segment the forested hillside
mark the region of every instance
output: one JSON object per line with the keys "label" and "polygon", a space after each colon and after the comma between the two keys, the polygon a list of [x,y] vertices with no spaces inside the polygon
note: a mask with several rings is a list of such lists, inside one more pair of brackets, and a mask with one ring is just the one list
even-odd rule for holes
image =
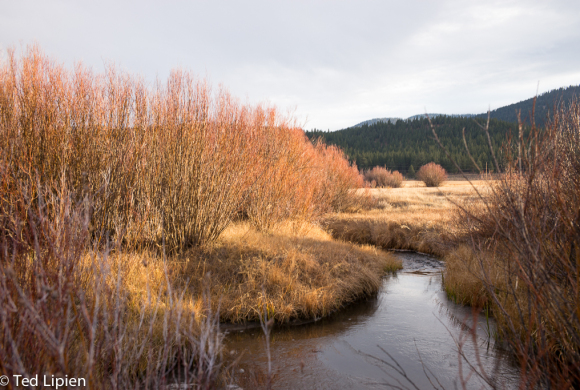
{"label": "forested hillside", "polygon": [[[565,88],[564,87],[547,92],[537,96],[535,108],[535,121],[536,125],[541,127],[545,125],[546,120],[548,116],[558,104],[570,102],[574,96],[580,96],[580,86],[570,86]],[[526,100],[496,109],[491,112],[491,117],[497,119],[512,122],[517,122],[517,117],[516,112],[521,110],[521,120],[530,125],[532,112],[534,101],[533,97]],[[482,118],[487,117],[487,113],[476,116]]]}
{"label": "forested hillside", "polygon": [[[427,163],[433,161],[441,165],[450,172],[455,173],[457,169],[434,141],[427,119],[422,115],[415,115],[406,120],[380,122],[376,119],[364,122],[353,127],[333,132],[326,132],[314,129],[305,133],[312,140],[320,138],[326,143],[339,146],[343,149],[351,161],[356,162],[359,168],[365,169],[379,165],[389,169],[407,173],[412,166],[414,170]],[[468,145],[473,156],[480,167],[490,169],[494,166],[484,132],[476,123],[484,124],[487,118],[487,113],[472,116],[466,115],[444,115],[434,114],[430,115],[441,140],[464,171],[475,172],[476,170],[465,151],[462,138],[462,128],[465,128]],[[517,111],[521,111],[521,119],[526,126],[531,125],[531,114],[534,103],[534,97],[526,100],[491,111],[490,133],[495,150],[501,155],[501,146],[507,142],[510,133],[515,136],[517,127]],[[571,86],[550,91],[536,97],[535,124],[542,128],[553,109],[563,103],[567,104],[576,96],[580,96],[580,86]]]}
{"label": "forested hillside", "polygon": [[[453,173],[458,171],[434,141],[427,119],[414,119],[393,123],[380,122],[372,125],[365,125],[332,132],[314,130],[306,133],[311,140],[319,138],[328,144],[336,145],[342,148],[351,160],[356,162],[359,168],[365,169],[379,165],[406,174],[412,165],[415,171],[421,166],[432,161],[442,165],[446,170]],[[439,116],[431,119],[439,137],[463,170],[470,172],[476,171],[465,150],[462,138],[462,128],[465,128],[466,139],[472,155],[480,167],[491,169],[493,164],[485,134],[473,118]],[[509,134],[517,135],[517,124],[493,119],[490,123],[490,135],[501,160],[501,147],[506,141]],[[485,124],[484,120],[478,119],[478,123]]]}

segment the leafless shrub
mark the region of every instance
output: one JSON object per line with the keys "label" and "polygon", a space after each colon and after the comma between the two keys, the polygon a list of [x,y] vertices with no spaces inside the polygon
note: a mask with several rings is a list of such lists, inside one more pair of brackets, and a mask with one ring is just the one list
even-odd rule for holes
{"label": "leafless shrub", "polygon": [[146,88],[144,82],[109,66],[104,74],[96,74],[80,65],[71,72],[47,58],[37,46],[29,49],[19,59],[12,50],[0,67],[0,149],[10,169],[37,174],[41,183],[59,180],[63,174],[77,201],[89,196],[93,200],[89,227],[92,234],[101,233],[110,237],[123,236],[124,245],[163,244],[172,251],[214,242],[236,216],[244,215],[260,229],[269,229],[282,220],[314,220],[327,211],[347,208],[355,199],[352,190],[360,184],[358,172],[338,149],[320,144],[312,145],[291,118],[281,115],[275,107],[242,105],[224,89],[214,91],[205,80],[198,80],[185,71],[174,70],[165,84],[159,83],[152,89]]}
{"label": "leafless shrub", "polygon": [[443,182],[447,180],[447,175],[445,169],[441,166],[433,162],[430,162],[420,168],[416,174],[416,177],[420,180],[424,182],[427,187],[436,187],[440,186]]}
{"label": "leafless shrub", "polygon": [[185,382],[206,389],[215,385],[221,365],[220,355],[221,341],[216,315],[208,312],[204,320],[189,315],[183,302],[183,292],[175,291],[169,283],[159,291],[148,291],[148,300],[137,305],[129,300],[129,292],[119,270],[115,271],[110,255],[118,247],[118,243],[96,251],[89,230],[89,200],[75,203],[64,179],[57,185],[46,188],[31,181],[15,181],[2,163],[1,175],[4,194],[0,202],[0,321],[2,325],[0,336],[0,368],[6,375],[54,375],[59,377],[84,378],[89,388],[162,388],[172,382]]}
{"label": "leafless shrub", "polygon": [[470,262],[465,266],[484,288],[487,300],[498,322],[499,336],[511,345],[520,362],[522,386],[529,388],[548,384],[556,388],[572,388],[580,384],[580,285],[578,281],[578,265],[580,261],[580,133],[580,106],[576,100],[567,107],[559,107],[546,129],[537,129],[532,125],[529,137],[525,138],[521,122],[517,145],[506,145],[504,155],[508,157],[505,173],[490,186],[491,194],[482,201],[482,208],[463,208],[458,223],[463,227],[465,242],[471,246]]}
{"label": "leafless shrub", "polygon": [[374,182],[376,187],[388,187],[397,188],[401,187],[402,183],[404,179],[403,175],[397,171],[392,171],[382,167],[377,166],[364,172],[364,176],[366,181],[370,183]]}

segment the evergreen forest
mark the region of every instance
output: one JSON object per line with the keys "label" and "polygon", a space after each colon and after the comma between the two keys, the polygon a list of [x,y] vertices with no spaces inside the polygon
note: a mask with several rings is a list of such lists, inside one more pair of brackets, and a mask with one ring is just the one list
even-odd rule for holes
{"label": "evergreen forest", "polygon": [[[368,169],[375,166],[381,166],[412,176],[419,167],[432,161],[443,166],[449,173],[458,173],[457,169],[435,141],[427,119],[423,116],[417,115],[405,120],[379,121],[356,125],[352,127],[332,132],[314,129],[305,133],[313,141],[319,139],[328,144],[336,145],[343,149],[351,162],[355,162],[360,169]],[[526,100],[496,109],[490,112],[491,119],[489,129],[492,144],[497,153],[498,161],[502,163],[503,148],[508,146],[518,133],[517,112],[521,112],[521,119],[525,129],[529,129],[535,100],[534,122],[539,128],[544,127],[555,109],[562,104],[567,104],[580,94],[580,86],[571,86],[556,89]],[[484,130],[479,125],[485,125],[488,113],[471,116],[439,115],[430,117],[439,137],[452,157],[465,172],[478,172],[465,150],[461,130],[465,127],[465,136],[470,151],[476,162],[482,170],[491,172],[494,165]]]}
{"label": "evergreen forest", "polygon": [[[312,141],[319,139],[328,144],[336,145],[343,149],[351,161],[356,163],[360,169],[367,169],[376,166],[381,166],[407,174],[416,170],[421,166],[432,161],[443,166],[449,173],[457,173],[457,169],[435,141],[427,119],[400,120],[395,123],[383,122],[331,132],[316,130],[305,132]],[[491,172],[493,162],[484,130],[478,124],[485,125],[485,120],[479,119],[444,116],[432,117],[432,122],[441,141],[461,168],[467,172],[477,172],[465,149],[462,136],[462,129],[465,128],[465,136],[470,152],[479,166],[485,171],[486,167]],[[501,162],[502,148],[510,138],[517,135],[517,124],[491,118],[489,129],[490,136],[499,161]]]}
{"label": "evergreen forest", "polygon": [[[536,126],[543,127],[546,123],[547,118],[553,115],[554,109],[558,107],[563,103],[569,102],[576,96],[580,96],[580,85],[578,86],[572,86],[555,89],[537,96],[535,99],[535,110],[534,107],[534,98],[530,98],[523,101],[495,109],[490,113],[492,118],[517,123],[517,111],[521,112],[521,120],[527,123],[531,123],[531,114],[534,110],[534,118]],[[476,115],[480,118],[487,118],[487,113]]]}

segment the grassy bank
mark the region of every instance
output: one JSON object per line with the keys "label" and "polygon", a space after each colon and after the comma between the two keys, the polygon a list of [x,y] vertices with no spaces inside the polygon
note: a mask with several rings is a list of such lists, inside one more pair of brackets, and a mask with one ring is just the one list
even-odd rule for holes
{"label": "grassy bank", "polygon": [[204,293],[209,293],[212,312],[219,313],[220,321],[235,323],[259,320],[265,305],[269,317],[280,323],[296,320],[308,320],[322,317],[359,298],[377,293],[384,274],[400,269],[400,262],[390,254],[370,246],[364,246],[336,241],[318,227],[302,224],[298,226],[286,224],[269,233],[258,231],[246,222],[232,224],[213,245],[202,248],[194,248],[164,260],[159,254],[151,252],[116,254],[111,256],[114,263],[122,266],[123,285],[130,292],[135,303],[146,300],[147,288],[163,289],[165,295],[167,280],[174,290],[183,292],[184,305],[196,316],[203,316]]}
{"label": "grassy bank", "polygon": [[240,223],[230,226],[215,244],[208,248],[193,249],[176,258],[173,267],[180,280],[191,279],[190,288],[192,295],[201,297],[202,289],[201,281],[207,274],[213,303],[217,306],[219,301],[221,320],[229,322],[258,321],[265,304],[269,317],[279,322],[293,320],[320,318],[358,298],[376,293],[381,285],[382,276],[387,272],[393,272],[400,268],[400,262],[388,253],[369,246],[362,246],[336,241],[319,228],[312,225],[293,226],[289,224],[282,226],[270,233],[263,233],[253,228],[247,223]]}

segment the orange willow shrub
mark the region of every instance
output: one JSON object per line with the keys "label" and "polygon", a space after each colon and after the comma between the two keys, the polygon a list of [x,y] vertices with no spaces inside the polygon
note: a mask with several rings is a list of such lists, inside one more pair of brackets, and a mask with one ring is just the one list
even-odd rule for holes
{"label": "orange willow shrub", "polygon": [[437,187],[445,181],[447,180],[447,175],[445,169],[441,165],[431,162],[420,168],[416,175],[417,178],[425,183],[427,187]]}
{"label": "orange willow shrub", "polygon": [[245,213],[252,224],[259,229],[264,230],[272,228],[274,224],[286,219],[310,219],[315,217],[324,206],[322,200],[316,197],[318,183],[313,182],[316,171],[313,166],[308,152],[311,147],[304,138],[304,133],[297,129],[286,129],[277,122],[274,109],[264,109],[255,113],[259,116],[266,115],[268,126],[258,127],[260,133],[256,153],[256,164],[263,169],[257,169],[255,178],[244,209]]}
{"label": "orange willow shrub", "polygon": [[96,74],[80,65],[69,70],[47,58],[36,46],[28,49],[20,59],[10,50],[6,60],[0,64],[0,150],[8,168],[16,177],[33,175],[39,183],[54,182],[64,176],[75,201],[91,198],[90,231],[94,234],[122,237],[130,245],[165,242],[168,247],[177,249],[192,245],[201,245],[215,240],[237,214],[243,211],[258,228],[267,228],[284,218],[310,220],[331,209],[339,210],[352,200],[352,188],[360,184],[358,175],[339,150],[309,143],[302,130],[271,107],[242,105],[223,89],[215,91],[204,80],[195,80],[187,71],[173,71],[166,82],[151,89],[146,87],[144,81],[110,67],[102,74]]}
{"label": "orange willow shrub", "polygon": [[[352,190],[363,186],[363,180],[356,167],[350,164],[342,151],[334,146],[328,146],[317,141],[314,146],[309,142],[303,131],[296,128],[280,131],[285,127],[278,123],[276,126],[264,127],[263,131],[278,133],[276,137],[262,136],[264,141],[256,158],[260,161],[259,166],[264,167],[252,188],[245,210],[246,214],[253,225],[262,230],[271,229],[276,223],[288,219],[306,221],[315,219],[328,211],[342,211],[352,206],[359,201],[359,196]],[[268,109],[269,123],[275,118],[273,109]]]}
{"label": "orange willow shrub", "polygon": [[373,168],[364,172],[364,176],[366,181],[370,183],[375,182],[376,187],[388,187],[397,188],[401,187],[402,183],[404,179],[403,175],[397,171],[392,171],[380,166],[377,166]]}
{"label": "orange willow shrub", "polygon": [[[315,146],[318,167],[323,168],[321,181],[323,194],[322,197],[328,200],[328,205],[332,211],[345,211],[357,207],[361,200],[359,195],[354,192],[352,188],[361,188],[365,187],[363,176],[359,172],[357,166],[349,163],[343,151],[335,146],[328,146],[318,141]],[[366,199],[367,203],[370,200]]]}

